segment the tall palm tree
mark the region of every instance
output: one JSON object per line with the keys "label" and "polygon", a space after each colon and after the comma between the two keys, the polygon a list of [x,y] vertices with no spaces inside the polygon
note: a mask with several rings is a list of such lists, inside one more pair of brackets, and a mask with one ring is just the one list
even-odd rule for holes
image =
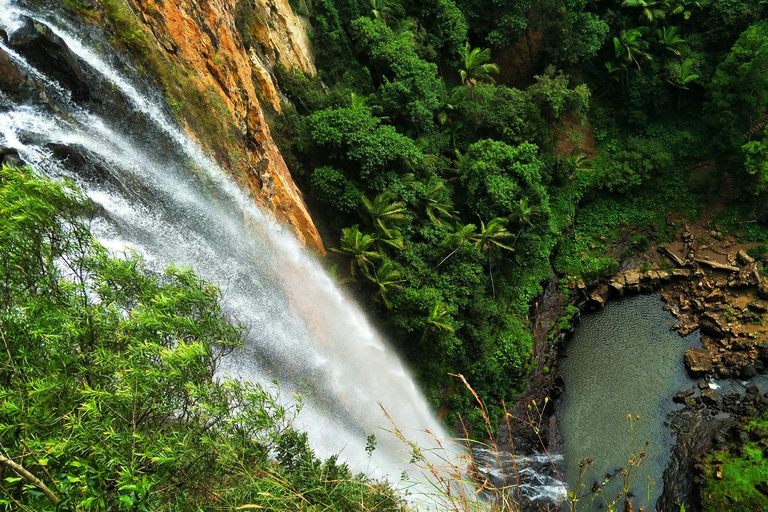
{"label": "tall palm tree", "polygon": [[510,222],[518,224],[518,231],[511,246],[514,247],[518,238],[526,224],[528,225],[532,225],[531,221],[533,218],[541,215],[541,209],[537,206],[529,204],[529,199],[525,197],[514,203],[512,213],[509,218]]}
{"label": "tall palm tree", "polygon": [[451,236],[452,240],[456,242],[457,244],[456,248],[442,260],[436,267],[436,268],[440,266],[458,251],[463,246],[477,235],[475,224],[470,224],[464,225],[458,222],[453,226],[454,233]]}
{"label": "tall palm tree", "polygon": [[444,331],[453,333],[456,330],[448,323],[451,318],[448,312],[442,302],[436,302],[432,308],[427,318],[427,324],[423,332],[421,339],[422,343],[426,338],[428,332]]}
{"label": "tall palm tree", "polygon": [[376,241],[375,237],[360,232],[357,224],[353,226],[343,229],[340,240],[340,247],[331,249],[332,251],[347,255],[351,257],[350,264],[350,276],[354,277],[357,270],[364,271],[372,267],[374,260],[381,259],[382,255],[373,249]]}
{"label": "tall palm tree", "polygon": [[401,0],[369,0],[370,11],[373,18],[387,25],[389,21],[400,19],[405,16],[405,9]]}
{"label": "tall palm tree", "polygon": [[658,42],[662,47],[680,57],[681,53],[676,47],[684,43],[685,41],[679,34],[679,28],[674,26],[664,27],[661,29],[657,29],[656,33]]}
{"label": "tall palm tree", "polygon": [[634,63],[640,70],[640,59],[653,60],[648,51],[650,44],[642,38],[647,34],[647,27],[640,27],[621,31],[619,37],[614,37],[614,43],[615,55],[620,61],[621,65],[625,68]]}
{"label": "tall palm tree", "polygon": [[391,304],[387,297],[387,293],[392,289],[400,288],[400,283],[404,280],[401,274],[393,262],[386,258],[382,258],[382,262],[378,268],[373,268],[372,270],[364,269],[363,273],[370,281],[376,284],[379,290],[378,292],[381,296],[387,308],[391,310]]}
{"label": "tall palm tree", "polygon": [[364,213],[369,217],[374,228],[377,232],[378,238],[399,248],[399,244],[390,243],[400,237],[400,232],[397,226],[407,223],[409,219],[407,213],[407,209],[404,203],[396,200],[395,194],[390,191],[386,191],[376,196],[371,202],[364,194],[361,198],[361,202]]}
{"label": "tall palm tree", "polygon": [[460,71],[461,80],[467,87],[472,88],[479,81],[484,81],[493,83],[494,79],[489,75],[493,74],[498,74],[500,70],[498,65],[491,63],[487,63],[490,59],[490,49],[472,48],[468,42],[467,42],[460,52],[462,67]]}
{"label": "tall palm tree", "polygon": [[666,18],[665,6],[666,2],[662,2],[655,0],[624,0],[621,5],[624,7],[628,7],[632,8],[637,7],[641,8],[640,20],[644,19],[651,23]]}
{"label": "tall palm tree", "polygon": [[495,287],[492,272],[491,249],[496,246],[513,252],[514,248],[503,243],[513,236],[507,229],[507,220],[500,218],[494,218],[486,225],[481,221],[481,230],[469,239],[475,243],[475,247],[488,254],[489,272],[492,288],[493,297],[495,298]]}
{"label": "tall palm tree", "polygon": [[679,115],[682,96],[682,90],[689,90],[689,84],[699,78],[699,75],[693,72],[693,69],[696,63],[693,59],[686,59],[673,68],[673,75],[666,81],[678,89],[678,113]]}
{"label": "tall palm tree", "polygon": [[452,221],[456,213],[453,207],[453,203],[450,197],[450,193],[443,180],[436,176],[431,176],[425,185],[425,192],[422,200],[428,217],[436,224],[442,224],[442,221]]}
{"label": "tall palm tree", "polygon": [[684,0],[676,0],[671,7],[670,15],[674,16],[678,15],[682,15],[685,20],[691,19],[692,11],[693,7],[701,9],[702,7],[701,2],[696,1]]}

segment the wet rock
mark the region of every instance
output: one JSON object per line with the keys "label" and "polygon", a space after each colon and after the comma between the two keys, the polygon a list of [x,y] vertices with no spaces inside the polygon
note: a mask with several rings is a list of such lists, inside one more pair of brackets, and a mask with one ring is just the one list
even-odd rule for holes
{"label": "wet rock", "polygon": [[684,390],[683,390],[674,395],[673,401],[677,403],[685,403],[687,398],[695,394],[694,388],[689,388]]}
{"label": "wet rock", "polygon": [[703,381],[699,381],[697,385],[700,390],[701,388],[701,390],[709,388],[709,384],[707,382],[702,380]]}
{"label": "wet rock", "polygon": [[610,289],[613,295],[616,296],[620,297],[624,295],[624,283],[618,280],[619,279],[610,282]]}
{"label": "wet rock", "polygon": [[590,306],[596,309],[600,309],[604,307],[606,300],[604,296],[600,292],[600,290],[594,290],[590,295]]}
{"label": "wet rock", "polygon": [[749,364],[741,368],[740,373],[740,377],[745,380],[748,380],[753,378],[758,374],[756,369],[753,365]]}
{"label": "wet rock", "polygon": [[686,351],[684,357],[684,361],[686,368],[691,375],[695,377],[705,374],[711,373],[713,369],[713,364],[709,352],[701,348],[691,348]]}
{"label": "wet rock", "polygon": [[709,406],[717,405],[718,399],[718,394],[714,389],[708,388],[709,389],[702,390],[701,394],[702,402]]}

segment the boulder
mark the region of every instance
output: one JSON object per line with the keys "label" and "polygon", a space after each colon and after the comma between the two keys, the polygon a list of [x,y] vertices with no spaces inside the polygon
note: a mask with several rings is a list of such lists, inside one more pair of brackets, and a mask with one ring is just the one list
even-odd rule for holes
{"label": "boulder", "polygon": [[718,400],[718,394],[714,389],[708,388],[709,389],[702,390],[701,394],[702,402],[708,405],[712,406],[717,404]]}
{"label": "boulder", "polygon": [[624,295],[624,284],[618,280],[614,280],[610,282],[610,289],[612,293],[613,294],[620,297]]}
{"label": "boulder", "polygon": [[590,304],[593,308],[600,309],[605,306],[605,298],[600,292],[600,290],[594,290],[590,295]]}
{"label": "boulder", "polygon": [[758,267],[756,262],[753,262],[739,269],[739,276],[738,278],[739,286],[743,287],[756,286],[760,285],[763,281],[762,273]]}
{"label": "boulder", "polygon": [[700,326],[703,333],[720,337],[724,336],[730,331],[723,321],[718,315],[707,311],[702,314],[700,318]]}
{"label": "boulder", "polygon": [[677,403],[685,403],[686,399],[690,397],[695,393],[694,388],[690,388],[683,390],[674,395],[673,401]]}
{"label": "boulder", "polygon": [[748,380],[753,378],[757,375],[757,371],[754,365],[748,364],[741,368],[740,373],[740,377],[745,380]]}
{"label": "boulder", "polygon": [[705,375],[712,372],[713,368],[712,358],[707,350],[700,348],[691,348],[686,351],[684,355],[684,361],[686,368],[691,375],[695,377]]}
{"label": "boulder", "polygon": [[640,275],[637,271],[631,270],[630,271],[626,271],[624,275],[627,288],[633,290],[637,290],[639,287]]}

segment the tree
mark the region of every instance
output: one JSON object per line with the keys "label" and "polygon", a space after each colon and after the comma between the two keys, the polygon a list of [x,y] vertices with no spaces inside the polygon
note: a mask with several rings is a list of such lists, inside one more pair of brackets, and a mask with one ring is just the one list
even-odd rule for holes
{"label": "tree", "polygon": [[640,70],[640,59],[652,60],[651,56],[647,51],[650,45],[643,37],[647,34],[647,27],[640,27],[621,31],[619,37],[614,37],[614,50],[615,56],[619,59],[621,64],[625,69],[630,65],[634,64]]}
{"label": "tree", "polygon": [[523,143],[517,146],[510,146],[501,142],[490,140],[483,140],[471,145],[458,172],[458,177],[461,187],[456,187],[457,198],[461,199],[470,212],[482,218],[508,217],[513,209],[514,203],[523,197],[528,197],[532,205],[541,207],[543,211],[548,210],[548,194],[542,183],[542,174],[543,164],[538,157],[538,147],[529,143]]}
{"label": "tree", "polygon": [[666,50],[671,52],[678,56],[682,54],[676,47],[686,42],[683,38],[679,36],[679,28],[674,26],[664,27],[656,30],[657,40],[660,46]]}
{"label": "tree", "polygon": [[350,256],[350,275],[354,277],[357,270],[364,271],[368,269],[373,265],[373,261],[381,259],[382,256],[376,251],[371,249],[375,246],[376,239],[372,236],[360,232],[358,226],[354,226],[343,229],[340,241],[340,247],[330,249],[336,252]]}
{"label": "tree", "polygon": [[468,42],[467,42],[460,52],[461,63],[460,76],[463,83],[470,89],[479,82],[495,82],[490,74],[498,74],[500,70],[498,65],[491,63],[487,63],[490,59],[490,49],[472,48]]}
{"label": "tree", "polygon": [[442,331],[453,333],[455,330],[450,324],[451,317],[442,302],[436,302],[430,311],[426,321],[427,324],[423,332],[421,339],[422,343],[425,340],[429,332]]}
{"label": "tree", "polygon": [[679,114],[682,97],[682,90],[688,90],[691,84],[699,78],[699,75],[693,72],[693,70],[697,63],[692,59],[685,59],[684,61],[675,63],[670,70],[670,77],[666,81],[678,89],[678,112]]}
{"label": "tree", "polygon": [[443,180],[436,176],[431,176],[424,186],[424,192],[420,201],[424,206],[428,217],[435,223],[440,224],[444,221],[452,221],[456,213],[453,203],[450,197],[450,193]]}
{"label": "tree", "polygon": [[511,246],[514,247],[521,232],[525,225],[532,225],[531,221],[533,218],[541,215],[540,207],[530,205],[527,196],[514,203],[514,208],[509,218],[510,222],[518,224],[518,231]]}
{"label": "tree", "polygon": [[370,11],[373,18],[385,24],[386,25],[390,21],[401,19],[405,16],[405,9],[400,0],[369,0],[370,6]]}
{"label": "tree", "polygon": [[486,226],[481,220],[480,231],[469,239],[475,243],[475,247],[483,251],[488,256],[489,272],[491,282],[493,298],[495,296],[495,288],[492,271],[491,250],[494,247],[502,248],[511,251],[515,250],[504,243],[513,236],[507,229],[507,219],[495,218],[489,221]]}
{"label": "tree", "polygon": [[373,268],[372,270],[364,269],[363,273],[369,280],[377,285],[379,294],[384,302],[387,309],[391,309],[391,304],[387,297],[387,293],[392,289],[398,289],[403,281],[402,275],[393,261],[386,258],[382,258],[382,262],[378,268]]}
{"label": "tree", "polygon": [[624,7],[635,8],[639,8],[641,13],[640,14],[639,19],[644,19],[652,23],[656,21],[662,20],[666,17],[665,4],[663,1],[649,0],[624,0],[621,5]]}
{"label": "tree", "polygon": [[457,252],[458,250],[468,242],[473,240],[477,236],[476,227],[474,224],[467,224],[465,225],[458,222],[453,226],[453,232],[451,236],[452,242],[457,243],[456,248],[438,263],[437,268],[441,265]]}
{"label": "tree", "polygon": [[406,223],[410,220],[407,213],[407,209],[404,203],[397,201],[394,193],[390,191],[386,191],[374,197],[373,201],[369,200],[366,196],[361,197],[361,202],[364,214],[368,217],[377,233],[377,238],[382,241],[398,248],[403,248],[403,244],[398,226]]}

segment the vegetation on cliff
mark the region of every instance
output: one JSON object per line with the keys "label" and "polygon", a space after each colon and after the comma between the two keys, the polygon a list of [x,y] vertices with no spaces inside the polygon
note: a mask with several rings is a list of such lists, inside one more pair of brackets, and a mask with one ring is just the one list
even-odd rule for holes
{"label": "vegetation on cliff", "polygon": [[219,289],[200,279],[189,269],[170,267],[160,276],[149,272],[135,254],[115,259],[93,240],[86,224],[91,205],[71,184],[60,184],[37,178],[31,170],[3,167],[0,173],[0,348],[3,353],[0,376],[0,510],[214,510],[244,508],[274,510],[402,510],[403,504],[390,488],[353,473],[334,459],[318,460],[308,445],[306,435],[290,428],[301,403],[289,407],[276,398],[276,390],[213,375],[222,355],[242,343],[242,328],[230,324],[221,311]]}

